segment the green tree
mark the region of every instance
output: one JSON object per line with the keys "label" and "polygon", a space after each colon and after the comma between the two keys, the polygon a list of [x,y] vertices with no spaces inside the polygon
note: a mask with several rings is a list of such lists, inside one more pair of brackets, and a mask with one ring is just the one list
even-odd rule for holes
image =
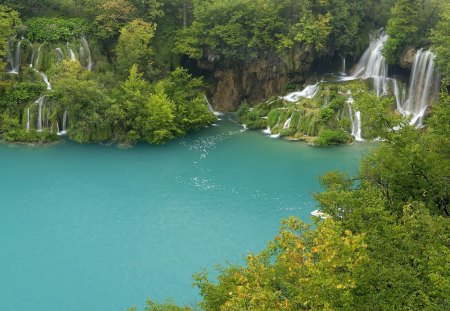
{"label": "green tree", "polygon": [[[68,136],[75,141],[83,143],[90,142],[98,142],[113,139],[112,124],[112,120],[106,117],[108,108],[110,103],[105,90],[94,80],[90,78],[90,73],[85,69],[76,61],[63,61],[52,71],[53,90],[54,110],[60,114],[57,119],[61,120],[63,112],[67,110],[68,116]],[[60,131],[62,125],[59,123]]]}
{"label": "green tree", "polygon": [[136,14],[136,8],[127,0],[103,0],[98,7],[98,14],[95,19],[98,26],[97,32],[97,36],[102,39],[107,39],[116,37],[119,33],[120,29],[134,18]]}
{"label": "green tree", "polygon": [[137,63],[138,71],[150,73],[151,57],[153,53],[150,43],[155,33],[156,25],[148,23],[140,19],[136,19],[124,26],[120,31],[118,42],[115,48],[116,56],[116,69],[119,74],[124,75],[128,73],[133,65]]}
{"label": "green tree", "polygon": [[151,94],[146,104],[146,118],[139,120],[138,124],[141,124],[142,132],[142,139],[150,143],[157,144],[162,144],[174,138],[175,127],[174,116],[175,104],[165,93],[163,88],[159,85],[157,85],[155,94]]}
{"label": "green tree", "polygon": [[436,28],[432,32],[431,40],[432,42],[432,49],[436,54],[436,64],[438,68],[445,77],[447,82],[445,83],[450,84],[449,80],[450,78],[450,5],[447,1],[442,7],[440,14],[440,20]]}
{"label": "green tree", "polygon": [[4,62],[7,52],[7,45],[8,39],[15,33],[15,28],[21,24],[21,21],[18,12],[13,10],[5,5],[0,5],[0,71],[3,71],[5,67],[5,62]]}
{"label": "green tree", "polygon": [[409,45],[414,45],[417,40],[418,30],[419,32],[418,21],[418,0],[399,0],[392,9],[391,18],[389,19],[386,31],[389,37],[384,46],[383,53],[387,61],[392,64],[398,62],[400,55],[405,47]]}
{"label": "green tree", "polygon": [[251,254],[247,256],[245,267],[232,266],[221,269],[217,284],[213,284],[208,278],[207,273],[200,273],[195,276],[196,284],[200,289],[204,301],[199,304],[203,310],[331,310],[341,309],[351,305],[352,299],[350,294],[356,285],[355,272],[367,262],[366,245],[362,235],[354,235],[350,230],[344,230],[337,222],[328,219],[313,230],[295,218],[285,220],[279,233],[263,252],[256,255]]}

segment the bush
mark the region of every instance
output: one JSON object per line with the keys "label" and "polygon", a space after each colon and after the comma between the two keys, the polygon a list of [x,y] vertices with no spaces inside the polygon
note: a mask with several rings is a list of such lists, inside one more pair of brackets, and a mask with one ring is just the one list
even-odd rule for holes
{"label": "bush", "polygon": [[329,121],[332,117],[333,117],[334,113],[333,109],[326,107],[321,109],[320,112],[321,119],[325,122]]}
{"label": "bush", "polygon": [[279,133],[281,137],[290,136],[294,134],[296,132],[294,128],[287,128],[285,129],[281,129],[279,132]]}
{"label": "bush", "polygon": [[347,133],[342,130],[333,130],[327,129],[322,131],[321,131],[318,137],[314,142],[315,146],[323,147],[333,145],[347,143],[351,141],[352,137]]}
{"label": "bush", "polygon": [[92,25],[85,20],[80,18],[71,18],[67,19],[61,18],[35,17],[28,20],[26,24],[28,32],[27,36],[30,41],[37,41],[41,42],[48,41],[68,41],[74,37],[79,37],[92,31]]}
{"label": "bush", "polygon": [[53,142],[58,140],[58,136],[54,133],[50,133],[50,132],[45,130],[40,132],[34,131],[27,131],[24,129],[16,129],[6,133],[4,136],[4,140],[9,142],[13,142],[36,143],[48,143]]}

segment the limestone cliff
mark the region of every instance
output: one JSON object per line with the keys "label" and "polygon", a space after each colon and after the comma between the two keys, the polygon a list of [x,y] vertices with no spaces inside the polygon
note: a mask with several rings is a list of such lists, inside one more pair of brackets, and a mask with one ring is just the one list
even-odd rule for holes
{"label": "limestone cliff", "polygon": [[415,53],[416,55],[416,50],[414,47],[408,46],[403,51],[400,56],[399,63],[400,67],[406,69],[411,69],[414,61]]}
{"label": "limestone cliff", "polygon": [[300,82],[305,80],[308,71],[313,60],[313,55],[308,47],[298,46],[287,51],[281,55],[268,54],[251,60],[230,65],[225,65],[221,64],[217,57],[206,57],[198,63],[199,67],[212,72],[214,79],[214,84],[211,93],[212,102],[215,109],[221,111],[232,111],[236,109],[241,101],[245,100],[251,104],[266,99],[271,96],[280,94],[290,81],[295,81]]}

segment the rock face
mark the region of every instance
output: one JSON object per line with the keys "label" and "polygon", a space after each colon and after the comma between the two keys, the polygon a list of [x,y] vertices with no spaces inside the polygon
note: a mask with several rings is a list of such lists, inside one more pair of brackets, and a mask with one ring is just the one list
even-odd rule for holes
{"label": "rock face", "polygon": [[200,67],[213,72],[215,82],[212,94],[212,102],[215,109],[223,112],[236,110],[240,102],[245,99],[249,104],[256,103],[273,95],[279,95],[290,81],[304,81],[313,59],[313,55],[307,47],[300,47],[298,46],[286,52],[281,56],[268,55],[235,65],[221,66],[209,61],[198,62]]}
{"label": "rock face", "polygon": [[400,56],[399,64],[400,66],[401,67],[405,69],[411,69],[413,64],[415,55],[416,53],[416,49],[413,47],[409,47],[406,47]]}

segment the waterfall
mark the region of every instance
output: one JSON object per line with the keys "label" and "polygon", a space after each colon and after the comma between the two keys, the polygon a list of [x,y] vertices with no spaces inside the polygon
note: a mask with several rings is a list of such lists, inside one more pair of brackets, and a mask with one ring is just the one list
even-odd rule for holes
{"label": "waterfall", "polygon": [[29,66],[31,68],[33,68],[34,54],[34,48],[31,42],[29,42],[29,44],[31,48],[31,54],[32,52]]}
{"label": "waterfall", "polygon": [[60,49],[59,47],[55,49],[56,54],[57,58],[58,61],[62,61],[64,58],[64,54],[62,50],[61,51],[61,47]]}
{"label": "waterfall", "polygon": [[[83,35],[81,38],[81,44],[82,42],[81,49],[79,50],[83,51],[83,56],[84,54],[84,49],[87,51],[87,68],[90,72],[93,66],[92,58],[89,46],[87,41],[85,37]],[[84,48],[83,47],[84,45]]]}
{"label": "waterfall", "polygon": [[38,131],[42,131],[42,108],[44,101],[44,100],[46,96],[45,95],[40,97],[39,98],[35,103],[39,104],[38,105],[38,120],[37,129]]}
{"label": "waterfall", "polygon": [[342,57],[342,61],[341,70],[340,74],[345,76],[346,74],[346,61],[345,57]]}
{"label": "waterfall", "polygon": [[313,85],[307,85],[302,91],[298,92],[294,92],[290,93],[282,98],[286,101],[291,102],[296,102],[301,98],[313,98],[319,90],[319,86],[320,82],[317,83]]}
{"label": "waterfall", "polygon": [[361,115],[360,111],[356,111],[355,114],[355,119],[352,125],[352,136],[354,136],[356,141],[362,141],[365,139],[362,139],[361,134]]}
{"label": "waterfall", "polygon": [[58,130],[57,135],[62,136],[62,135],[66,135],[67,133],[67,110],[65,110],[63,116],[62,126],[62,130],[60,133],[59,128],[59,123],[57,123]]}
{"label": "waterfall", "polygon": [[42,72],[40,72],[41,75],[44,81],[47,85],[47,90],[51,90],[52,88],[51,84],[50,83],[46,74]]}
{"label": "waterfall", "polygon": [[349,96],[349,97],[346,102],[348,104],[348,108],[350,120],[352,125],[352,129],[351,134],[355,139],[357,141],[364,141],[364,140],[361,136],[361,112],[356,110],[355,114],[355,118],[353,118],[353,103],[355,102],[352,96]]}
{"label": "waterfall", "polygon": [[76,61],[76,57],[72,49],[71,48],[69,49],[71,61]]}
{"label": "waterfall", "polygon": [[266,126],[268,127],[264,130],[262,132],[267,135],[271,135],[272,134],[271,131],[270,126]]}
{"label": "waterfall", "polygon": [[72,61],[76,61],[76,57],[74,52],[70,46],[68,41],[66,44],[68,52],[70,56],[70,60]]}
{"label": "waterfall", "polygon": [[42,45],[43,44],[41,44],[38,49],[37,54],[37,55],[34,66],[35,70],[36,70],[40,69],[38,68],[39,64],[40,53]]}
{"label": "waterfall", "polygon": [[63,115],[63,132],[66,133],[67,117],[67,111],[66,109]]}
{"label": "waterfall", "polygon": [[288,129],[290,126],[292,115],[285,121],[285,122],[283,126],[283,129]]}
{"label": "waterfall", "polygon": [[423,125],[423,121],[428,105],[433,101],[438,89],[439,81],[439,76],[436,71],[434,65],[434,61],[435,55],[429,51],[423,51],[422,49],[416,52],[413,64],[410,80],[408,96],[401,110],[403,114],[412,116],[411,123],[420,127]]}
{"label": "waterfall", "polygon": [[390,79],[388,77],[388,66],[382,53],[382,48],[389,37],[382,31],[378,38],[377,38],[371,42],[367,50],[364,52],[355,68],[353,76],[351,78],[355,79],[358,78],[366,79],[371,78],[373,79],[373,87],[376,92],[377,96],[387,95],[388,91],[388,84]]}
{"label": "waterfall", "polygon": [[216,111],[213,109],[206,95],[204,95],[205,100],[207,104],[208,108],[210,112],[217,116],[219,116],[223,115],[223,113]]}
{"label": "waterfall", "polygon": [[397,80],[395,79],[391,79],[392,83],[392,87],[394,94],[394,95],[396,102],[397,110],[400,111],[402,110],[402,106],[401,108],[402,102],[402,97],[401,97],[399,89]]}
{"label": "waterfall", "polygon": [[24,39],[23,36],[17,43],[15,49],[15,54],[13,59],[12,54],[10,50],[9,43],[7,48],[8,60],[10,64],[11,68],[11,70],[7,73],[14,74],[18,74],[20,69],[21,61],[21,44]]}
{"label": "waterfall", "polygon": [[26,130],[29,131],[30,129],[30,107],[28,107],[27,112],[27,121]]}

